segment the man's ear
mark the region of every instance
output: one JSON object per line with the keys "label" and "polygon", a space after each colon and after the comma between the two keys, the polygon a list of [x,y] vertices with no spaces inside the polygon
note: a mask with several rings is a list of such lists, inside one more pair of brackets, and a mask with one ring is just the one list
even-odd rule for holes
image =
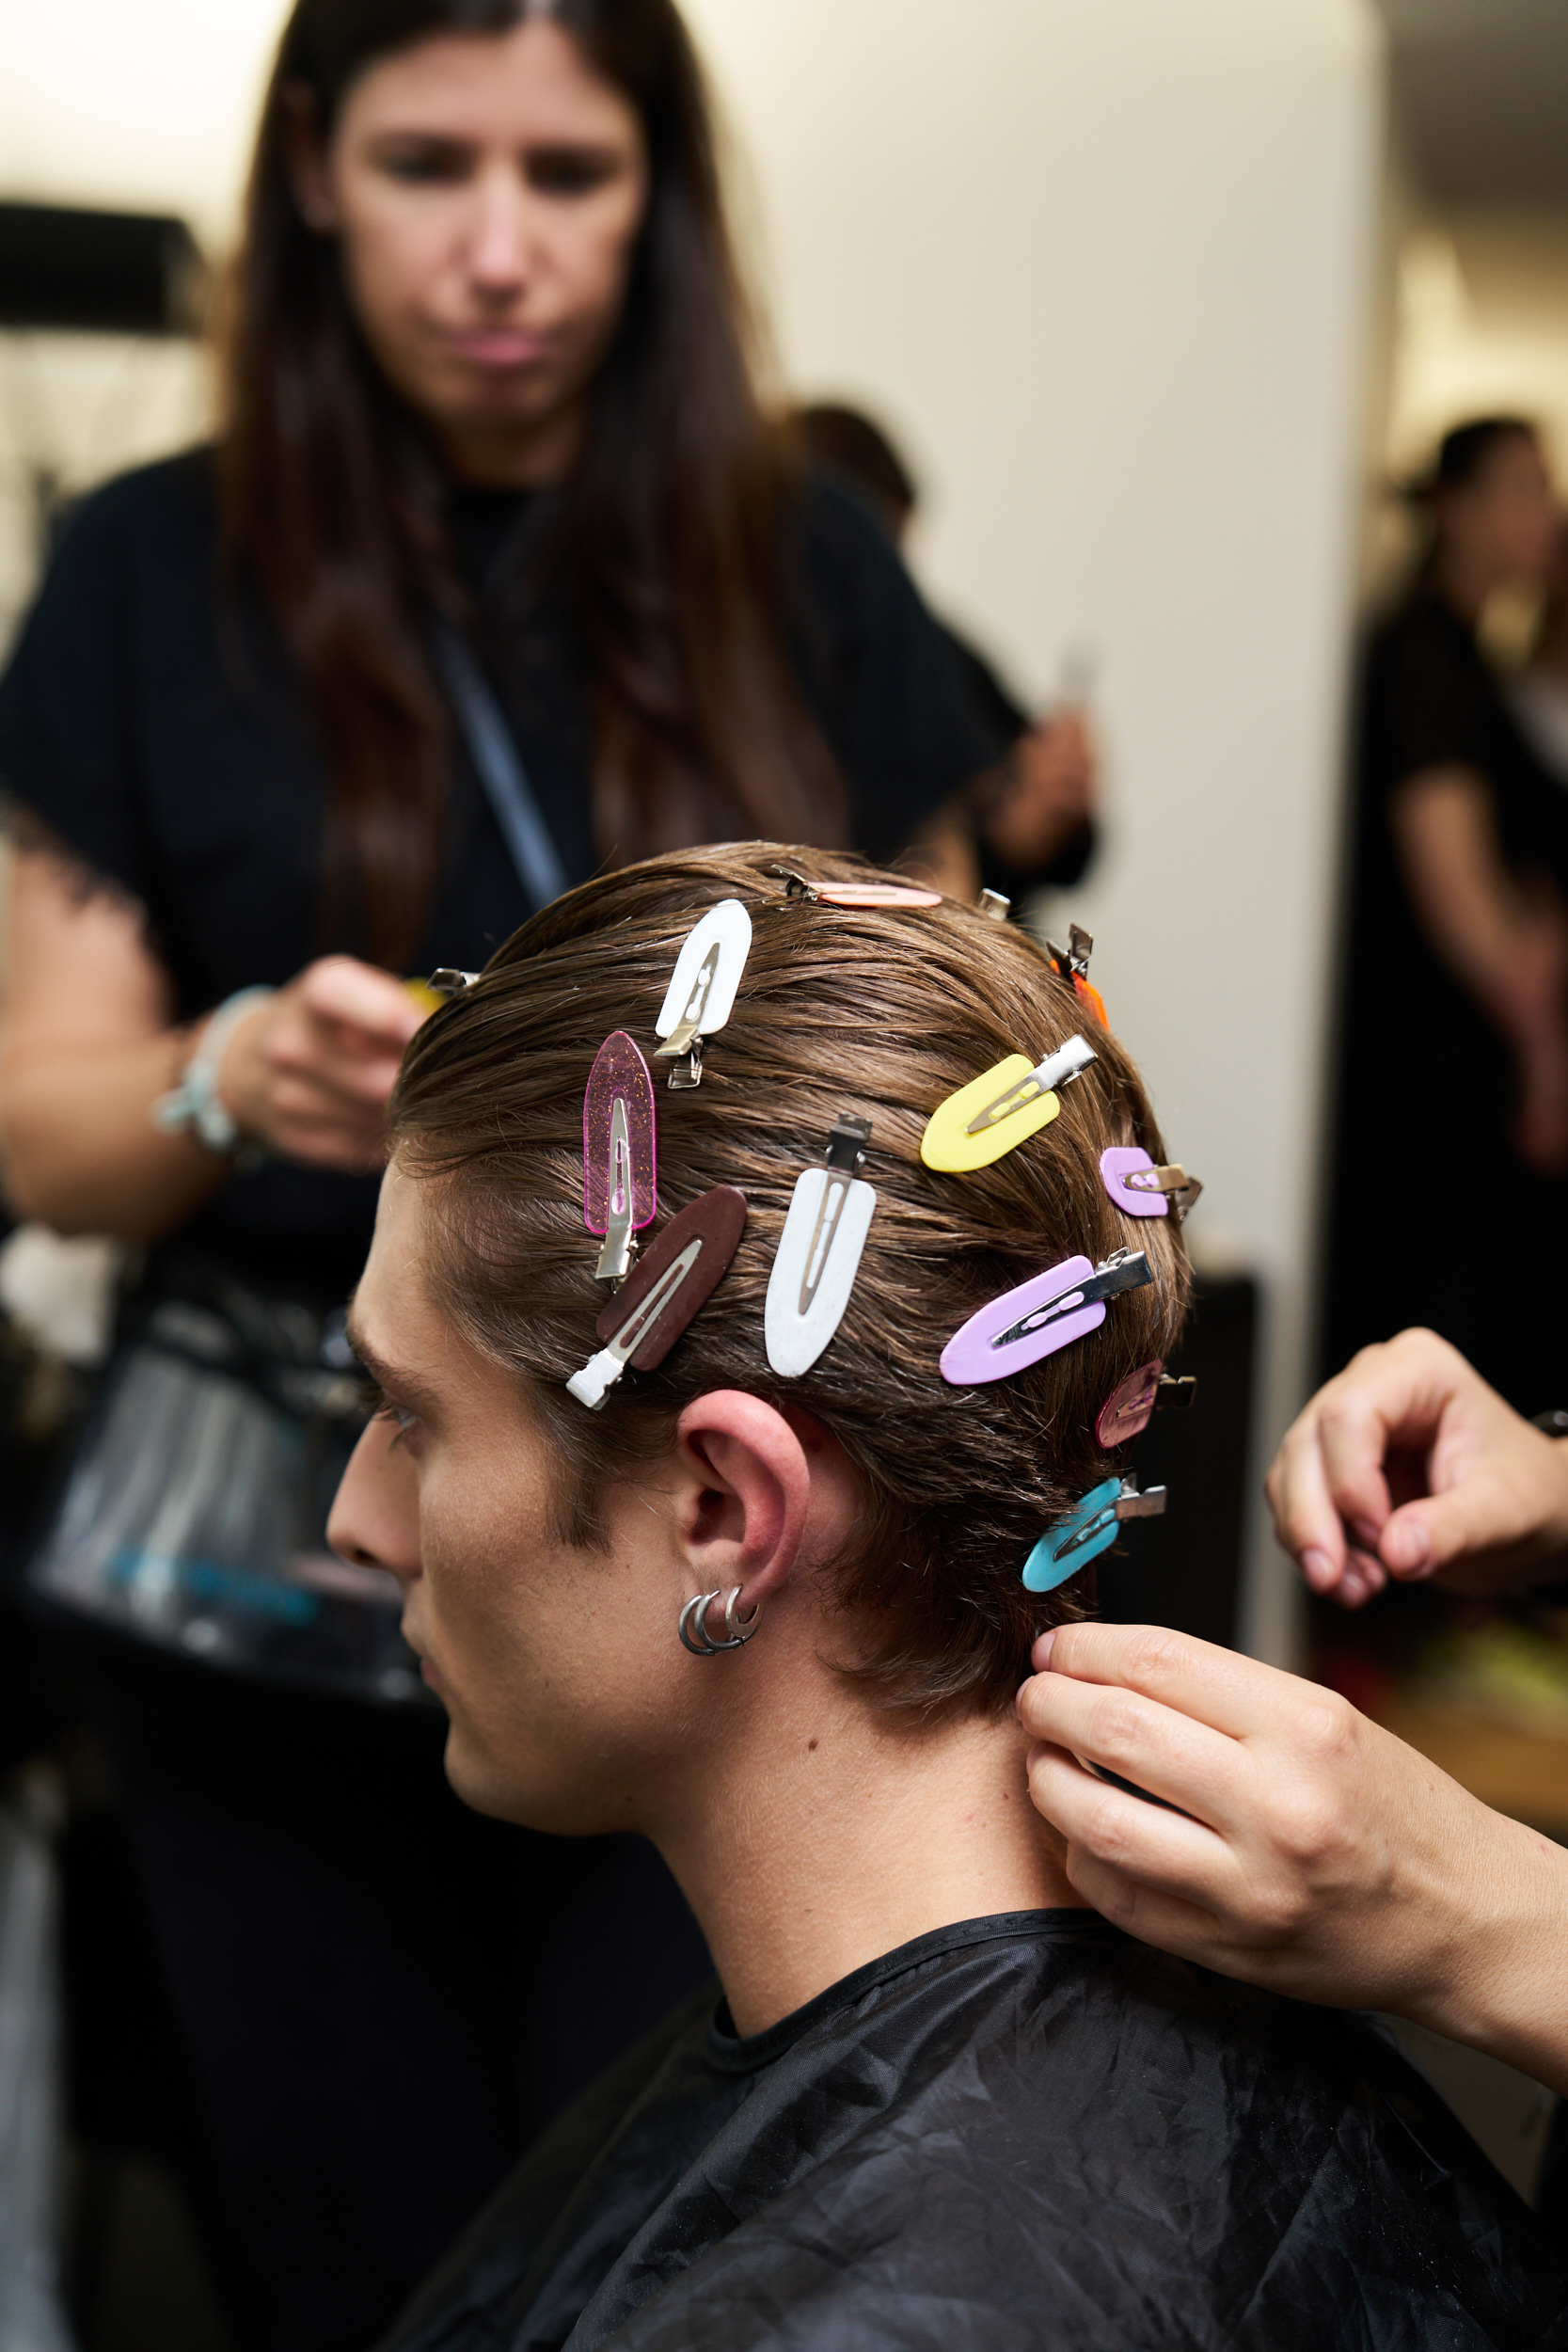
{"label": "man's ear", "polygon": [[682,1412],[677,1427],[679,1475],[675,1502],[675,1533],[701,1590],[742,1588],[747,1607],[777,1591],[792,1570],[812,1512],[813,1476],[807,1448],[788,1418],[762,1400],[742,1391],[720,1391],[699,1397]]}
{"label": "man's ear", "polygon": [[292,83],[281,93],[282,151],[286,174],[296,210],[307,227],[323,236],[335,233],[340,226],[339,210],[331,183],[316,97],[304,83]]}

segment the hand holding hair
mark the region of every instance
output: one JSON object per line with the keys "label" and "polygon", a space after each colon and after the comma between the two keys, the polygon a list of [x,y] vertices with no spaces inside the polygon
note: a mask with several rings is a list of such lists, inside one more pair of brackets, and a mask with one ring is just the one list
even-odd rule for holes
{"label": "hand holding hair", "polygon": [[1432,1577],[1452,1590],[1493,1593],[1544,1573],[1568,1549],[1568,1445],[1544,1436],[1515,1413],[1450,1344],[1428,1330],[1412,1329],[1362,1351],[1309,1402],[1287,1434],[1265,1482],[1279,1541],[1296,1559],[1310,1588],[1354,1609],[1389,1581]]}
{"label": "hand holding hair", "polygon": [[[1568,2094],[1568,1853],[1523,1825],[1493,1813],[1422,1756],[1328,1691],[1216,1646],[1164,1630],[1084,1623],[1043,1634],[1017,1702],[1020,1722],[1040,1742],[1028,1758],[1031,1799],[1064,1842],[1063,1866],[1073,1887],[1108,1918],[1143,1941],[1231,1977],[1330,2006],[1390,2010],[1487,2051]],[[1158,1806],[1103,1783],[1076,1759],[1087,1757],[1165,1802]]]}

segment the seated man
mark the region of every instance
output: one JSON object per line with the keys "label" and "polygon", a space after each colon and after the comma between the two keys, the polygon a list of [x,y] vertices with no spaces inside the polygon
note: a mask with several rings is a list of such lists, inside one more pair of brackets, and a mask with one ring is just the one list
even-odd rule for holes
{"label": "seated man", "polygon": [[[403,2352],[549,2347],[1129,2347],[1499,2346],[1563,2342],[1568,2289],[1529,2216],[1421,2080],[1366,2023],[1238,1986],[1131,1942],[1080,1904],[1029,1802],[1012,1701],[1037,1633],[1092,1606],[1092,1575],[1035,1547],[1121,1464],[1106,1400],[1176,1343],[1188,1280],[1177,1216],[1132,1215],[1100,1164],[1109,1148],[1164,1155],[1134,1067],[1077,989],[1019,930],[951,903],[854,907],[784,887],[761,846],[662,859],[596,880],[536,916],[415,1039],[392,1106],[394,1151],[355,1318],[360,1353],[386,1391],[337,1502],[338,1549],[400,1579],[406,1629],[450,1717],[449,1776],[482,1811],[566,1835],[639,1828],[666,1855],[708,1940],[722,1988],[673,2017],[548,2130],[425,2287],[388,2341]],[[1041,1087],[944,1114],[943,1170],[920,1156],[931,1113],[985,1074],[990,1101],[1077,1032],[1093,1052],[1047,1124]],[[687,934],[723,899],[740,901],[692,989],[667,990]],[[619,1292],[594,1269],[618,1205],[642,1244]],[[657,1038],[703,992],[695,1057],[654,1059]],[[865,884],[856,860],[798,852],[808,881]],[[590,1069],[618,1030],[653,1062],[648,1089],[620,1039],[585,1119]],[[620,1966],[638,1968],[638,1921],[606,1919]]]}

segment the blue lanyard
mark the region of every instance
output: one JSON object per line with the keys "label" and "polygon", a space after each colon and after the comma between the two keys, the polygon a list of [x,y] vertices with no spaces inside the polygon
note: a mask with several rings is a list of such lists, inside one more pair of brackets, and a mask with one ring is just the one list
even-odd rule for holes
{"label": "blue lanyard", "polygon": [[469,645],[451,624],[443,620],[436,624],[434,654],[461,734],[531,910],[535,913],[567,890],[568,879],[558,850],[531,791],[520,755],[499,704]]}

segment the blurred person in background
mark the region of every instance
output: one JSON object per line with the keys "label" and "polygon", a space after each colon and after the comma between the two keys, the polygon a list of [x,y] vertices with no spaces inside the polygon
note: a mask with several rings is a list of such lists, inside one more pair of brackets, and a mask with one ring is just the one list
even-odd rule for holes
{"label": "blurred person in background", "polygon": [[[976,718],[1011,745],[1006,762],[973,787],[972,800],[987,819],[978,830],[981,875],[986,885],[1015,900],[1033,888],[1073,886],[1085,873],[1095,850],[1096,753],[1078,692],[1067,693],[1056,707],[1033,718],[984,656],[949,624],[941,623]],[[864,412],[838,404],[818,403],[798,407],[794,421],[808,461],[851,485],[864,499],[894,546],[905,553],[919,502],[919,485],[885,430]]]}
{"label": "blurred person in background", "polygon": [[1568,525],[1559,531],[1529,660],[1510,687],[1510,702],[1523,732],[1536,753],[1564,788],[1568,790]]}
{"label": "blurred person in background", "polygon": [[[894,855],[914,841],[927,871],[965,896],[977,886],[974,783],[1004,761],[1013,734],[978,712],[895,552],[855,499],[799,469],[757,393],[697,61],[670,0],[298,0],[266,95],[229,319],[225,421],[215,445],[121,478],[73,517],[0,688],[0,763],[16,846],[0,1071],[0,1142],[10,1205],[59,1231],[117,1233],[146,1251],[137,1300],[233,1300],[323,1318],[357,1279],[372,1228],[386,1096],[420,1012],[399,976],[477,964],[553,891],[650,850],[757,833]],[[706,1968],[689,1915],[644,1848],[532,1846],[460,1813],[440,1778],[438,1721],[239,1678],[83,1627],[75,1646],[125,1808],[152,1935],[212,2152],[198,2182],[240,2340],[296,2351],[365,2342],[549,2107]],[[602,1986],[603,1953],[631,1943],[637,1966]]]}
{"label": "blurred person in background", "polygon": [[1559,511],[1539,438],[1528,422],[1502,416],[1451,430],[1418,493],[1430,541],[1409,591],[1370,641],[1361,689],[1354,867],[1336,1069],[1338,1107],[1324,1354],[1331,1366],[1394,1327],[1428,1324],[1454,1342],[1496,1388],[1528,1412],[1552,1401],[1566,1287],[1554,1238],[1568,1198],[1568,799],[1522,735],[1477,638],[1485,605],[1501,590],[1540,586],[1551,559]]}

